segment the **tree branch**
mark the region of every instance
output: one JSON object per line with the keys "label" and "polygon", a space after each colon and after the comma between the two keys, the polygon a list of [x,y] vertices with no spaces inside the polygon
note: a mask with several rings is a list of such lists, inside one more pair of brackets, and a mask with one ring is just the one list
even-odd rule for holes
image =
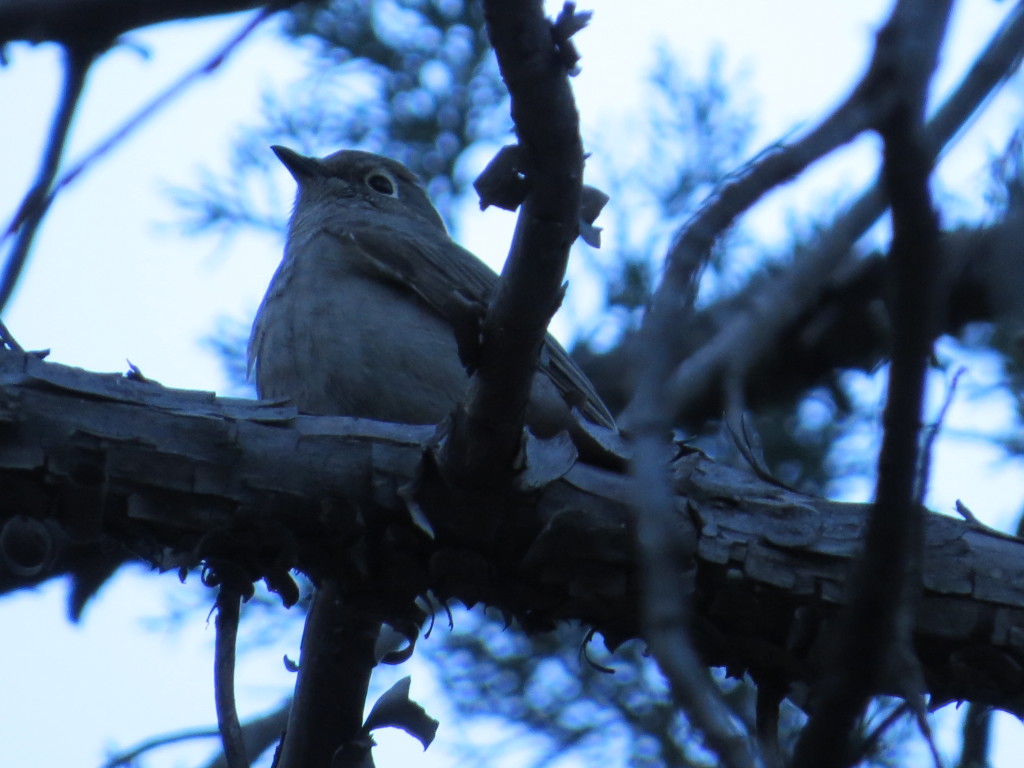
{"label": "tree branch", "polygon": [[0,313],[8,302],[27,259],[35,235],[50,204],[50,189],[57,172],[73,119],[95,53],[92,49],[65,48],[64,53],[65,78],[58,108],[51,127],[46,149],[35,180],[24,198],[6,230],[0,238],[0,244],[17,232],[14,244],[5,261],[0,281]]}
{"label": "tree branch", "polygon": [[878,129],[884,143],[884,177],[893,215],[893,236],[889,260],[892,286],[893,347],[875,500],[866,533],[865,550],[854,580],[852,600],[839,625],[832,652],[834,659],[816,688],[813,714],[800,737],[793,764],[798,768],[854,765],[861,757],[852,749],[851,734],[869,701],[878,669],[898,658],[908,701],[921,694],[911,641],[914,610],[920,597],[923,536],[923,494],[927,479],[920,476],[919,446],[925,379],[931,346],[933,302],[939,251],[938,222],[928,190],[933,162],[923,132],[925,100],[946,28],[951,2],[936,5],[932,0],[900,0],[878,38],[874,62],[892,95],[890,111],[879,120]]}
{"label": "tree branch", "polygon": [[[306,417],[278,404],[228,399],[49,364],[31,355],[0,353],[0,480],[6,492],[0,534],[23,518],[37,519],[52,538],[55,554],[35,576],[0,570],[0,591],[6,592],[86,565],[112,548],[131,552],[162,568],[193,567],[222,540],[232,544],[230,560],[279,586],[291,567],[317,578],[340,572],[352,584],[372,583],[385,621],[402,627],[423,617],[409,612],[410,595],[430,592],[442,601],[483,602],[516,617],[528,633],[547,631],[560,621],[575,620],[594,627],[612,648],[640,635],[638,579],[632,543],[631,485],[626,477],[580,464],[536,495],[515,499],[494,544],[460,537],[457,526],[445,525],[453,513],[480,515],[480,508],[436,484],[421,485],[413,497],[399,489],[413,487],[433,429],[335,417]],[[795,494],[692,453],[672,462],[676,524],[696,532],[696,557],[691,600],[693,641],[703,663],[776,679],[795,700],[826,663],[822,643],[847,595],[847,576],[862,540],[869,506],[835,503]],[[1024,715],[1024,643],[1024,541],[933,513],[926,520],[922,599],[916,614],[914,640],[934,706],[967,699]],[[889,670],[875,681],[875,692],[901,694],[900,680]],[[388,532],[375,545],[361,532],[366,524]],[[435,539],[423,533],[423,519],[436,526]],[[7,563],[12,554],[0,548],[0,561]]]}
{"label": "tree branch", "polygon": [[234,682],[237,633],[240,615],[241,594],[232,584],[221,584],[216,601],[216,632],[214,678],[215,700],[219,730],[228,768],[249,768],[242,728],[238,718],[235,696]]}
{"label": "tree branch", "polygon": [[[663,295],[668,316],[658,322],[664,333],[646,332],[665,336],[658,344],[668,363],[657,363],[663,375],[674,366],[663,396],[657,397],[674,416],[685,417],[700,400],[723,388],[725,379],[745,376],[755,364],[772,356],[782,330],[810,310],[834,277],[856,240],[881,216],[887,205],[880,178],[853,202],[803,255],[775,280],[764,281],[745,298],[744,307],[695,352],[680,363],[678,353],[680,328],[687,330],[693,327],[673,322],[673,297],[686,289],[668,282]],[[1018,68],[1024,48],[1024,5],[1015,7],[956,88],[928,122],[925,131],[925,145],[933,159],[941,155],[956,134],[998,86]],[[701,257],[715,237],[743,211],[735,206],[753,204],[765,190],[764,184],[781,180],[781,175],[765,176],[755,166],[723,191],[716,200],[730,202],[731,208],[722,209],[724,202],[712,201],[687,225],[676,240]],[[827,122],[841,114],[860,115],[859,111],[848,106],[849,100]],[[769,156],[763,162],[779,167],[793,168]],[[641,414],[625,413],[619,420],[626,425]],[[682,264],[682,245],[672,247]],[[858,87],[850,99],[867,92]],[[799,158],[810,159],[814,153],[800,153]],[[653,355],[645,354],[642,359],[649,360]]]}
{"label": "tree branch", "polygon": [[562,301],[562,286],[569,250],[578,235],[583,167],[583,154],[576,109],[569,83],[564,47],[570,45],[567,36],[561,41],[544,14],[541,0],[484,0],[484,11],[488,33],[510,96],[528,190],[519,215],[510,252],[483,324],[480,364],[469,385],[466,402],[457,414],[442,456],[443,465],[456,476],[471,479],[510,474],[520,444],[524,416],[539,352],[548,323]]}
{"label": "tree branch", "polygon": [[36,232],[58,193],[75,180],[93,163],[103,156],[160,110],[171,102],[196,80],[215,71],[242,42],[275,11],[268,6],[249,21],[208,59],[163,90],[92,149],[54,183],[66,137],[92,57],[74,53],[78,49],[70,49],[66,52],[67,79],[64,86],[62,101],[51,134],[51,139],[39,174],[0,241],[17,232],[17,238],[5,263],[0,282],[0,312],[10,299],[24,266]]}
{"label": "tree branch", "polygon": [[336,582],[325,580],[318,586],[307,618],[302,640],[298,680],[285,734],[276,765],[280,768],[303,768],[316,765],[361,766],[363,762],[346,761],[349,755],[364,756],[372,745],[363,731],[363,714],[371,672],[376,663],[374,648],[381,622],[374,618],[380,609],[377,600],[360,600],[344,594]]}

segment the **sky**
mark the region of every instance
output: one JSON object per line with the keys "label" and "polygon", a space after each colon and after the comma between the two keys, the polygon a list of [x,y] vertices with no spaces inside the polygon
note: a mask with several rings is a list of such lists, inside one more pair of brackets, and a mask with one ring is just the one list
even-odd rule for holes
{"label": "sky", "polygon": [[[212,237],[185,237],[168,188],[196,186],[202,169],[223,174],[230,143],[259,119],[262,93],[301,87],[306,53],[277,39],[273,22],[261,29],[215,75],[203,80],[60,195],[42,228],[23,280],[3,320],[25,348],[52,350],[50,360],[98,371],[124,371],[129,360],[146,375],[169,386],[224,391],[226,382],[218,360],[202,343],[222,316],[251,318],[281,254],[281,235],[243,235],[226,244]],[[107,748],[124,748],[155,733],[214,722],[210,676],[213,634],[200,607],[170,633],[147,631],[180,602],[209,605],[196,585],[160,591],[138,570],[108,586],[79,627],[65,623],[61,583],[17,595],[0,605],[6,628],[0,650],[10,662],[1,678],[0,737],[8,766],[99,765]],[[713,3],[677,0],[593,0],[593,24],[577,37],[583,71],[574,81],[585,137],[606,134],[644,104],[641,83],[658,44],[670,46],[694,72],[702,71],[713,49],[723,50],[727,69],[757,114],[756,149],[811,124],[838,103],[861,74],[889,1],[723,0]],[[90,76],[66,155],[73,162],[157,91],[210,53],[249,17],[244,15],[166,25],[130,35],[130,43],[106,54]],[[12,45],[0,77],[0,105],[18,120],[2,121],[0,213],[10,216],[35,171],[60,83],[59,56],[53,46]],[[1020,470],[978,440],[942,440],[939,445],[929,504],[947,511],[960,498],[992,525],[1008,526],[1019,511]],[[765,202],[747,220],[765,242],[783,242],[791,209],[806,211],[874,177],[876,146],[867,138]],[[939,190],[962,199],[965,216],[981,195],[985,164],[1019,116],[1018,95],[999,97],[940,170]],[[280,631],[274,645],[246,657],[239,680],[246,713],[264,711],[285,696],[291,680],[280,661],[281,653],[297,656],[298,631],[293,622],[254,622],[250,633]],[[959,3],[935,89],[939,95],[952,85],[1012,3],[972,0]],[[492,208],[482,214],[467,202],[459,228],[462,243],[498,267],[514,217]],[[1013,422],[1010,402],[963,395],[946,422],[951,432],[1006,430]],[[1001,379],[997,361],[943,345],[938,354],[969,365],[962,392],[980,391]],[[565,339],[575,321],[594,309],[592,278],[570,267],[571,300],[553,330]],[[1021,725],[1004,718],[1001,737],[997,768],[1016,764]],[[378,759],[383,767],[414,759],[420,748],[399,736]],[[195,752],[180,751],[152,760],[153,766],[195,765]],[[880,379],[865,376],[858,389],[867,404],[881,403]],[[851,449],[870,449],[878,442],[876,428],[852,436]],[[836,489],[842,498],[865,498],[871,489],[862,482]],[[443,765],[445,730],[423,765]],[[929,389],[931,412],[935,413],[946,389],[938,378]],[[436,700],[423,674],[413,684],[414,697]],[[626,158],[638,150],[631,133],[614,138]],[[282,168],[277,175],[283,201],[291,196],[290,180]]]}

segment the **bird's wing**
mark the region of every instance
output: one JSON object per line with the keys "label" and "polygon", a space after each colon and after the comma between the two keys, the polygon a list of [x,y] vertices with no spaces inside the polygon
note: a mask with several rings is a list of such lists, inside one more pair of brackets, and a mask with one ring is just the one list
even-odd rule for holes
{"label": "bird's wing", "polygon": [[[438,314],[453,323],[463,320],[467,302],[486,306],[498,280],[497,274],[474,255],[454,242],[443,231],[406,233],[392,227],[354,226],[350,223],[345,226],[328,226],[326,231],[334,237],[346,240],[353,247],[347,251],[363,260],[356,267],[403,290],[412,290]],[[570,406],[577,407],[591,422],[616,430],[614,420],[589,380],[550,334],[546,334],[545,345],[540,354],[539,366],[548,376]],[[453,291],[452,286],[459,286],[458,291]]]}

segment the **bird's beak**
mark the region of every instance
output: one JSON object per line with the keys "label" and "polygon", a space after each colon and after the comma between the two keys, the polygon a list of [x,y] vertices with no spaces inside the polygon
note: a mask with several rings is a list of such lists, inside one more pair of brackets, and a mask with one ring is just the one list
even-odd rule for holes
{"label": "bird's beak", "polygon": [[324,168],[318,159],[302,155],[288,148],[275,144],[271,149],[282,163],[286,167],[297,183],[301,183],[314,177],[324,175]]}

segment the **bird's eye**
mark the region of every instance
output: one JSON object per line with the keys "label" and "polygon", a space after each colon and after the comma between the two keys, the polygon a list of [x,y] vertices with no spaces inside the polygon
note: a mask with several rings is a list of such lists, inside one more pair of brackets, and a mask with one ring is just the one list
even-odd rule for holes
{"label": "bird's eye", "polygon": [[374,171],[366,176],[365,181],[368,186],[375,191],[384,195],[392,197],[397,197],[397,186],[394,180],[390,175],[380,171]]}

